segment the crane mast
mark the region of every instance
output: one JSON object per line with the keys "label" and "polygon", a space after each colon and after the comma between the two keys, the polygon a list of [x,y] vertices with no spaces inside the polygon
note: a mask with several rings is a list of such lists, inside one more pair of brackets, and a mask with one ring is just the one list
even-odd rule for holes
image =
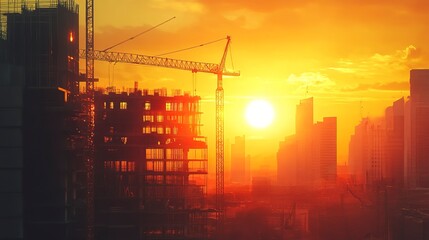
{"label": "crane mast", "polygon": [[218,225],[217,227],[219,232],[223,231],[224,211],[224,97],[223,80],[223,76],[222,72],[225,66],[226,57],[228,50],[230,42],[230,36],[227,36],[227,42],[221,61],[219,65],[217,76],[216,100],[216,207],[218,211]]}
{"label": "crane mast", "polygon": [[86,52],[85,56],[86,62],[86,95],[84,105],[84,110],[87,115],[87,143],[84,150],[87,184],[87,197],[86,201],[87,207],[87,240],[94,240],[94,166],[94,159],[95,155],[94,146],[94,129],[95,125],[94,98],[94,59],[93,55],[94,49],[94,0],[86,0]]}

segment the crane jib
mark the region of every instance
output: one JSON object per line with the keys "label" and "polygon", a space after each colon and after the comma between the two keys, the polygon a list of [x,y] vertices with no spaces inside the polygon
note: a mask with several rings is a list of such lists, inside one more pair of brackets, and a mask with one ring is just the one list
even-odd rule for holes
{"label": "crane jib", "polygon": [[[186,70],[194,72],[201,72],[217,74],[220,72],[226,76],[240,76],[240,72],[220,71],[220,65],[218,64],[192,61],[182,60],[152,56],[137,54],[117,52],[110,52],[94,50],[92,54],[88,54],[93,56],[93,60],[101,61],[125,63],[146,65]],[[86,50],[81,49],[79,52],[79,58],[86,58]]]}

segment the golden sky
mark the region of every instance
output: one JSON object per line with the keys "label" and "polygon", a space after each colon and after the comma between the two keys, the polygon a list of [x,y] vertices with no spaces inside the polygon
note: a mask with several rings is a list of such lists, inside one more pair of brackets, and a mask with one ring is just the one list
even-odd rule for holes
{"label": "golden sky", "polygon": [[[254,168],[265,166],[272,167],[276,165],[275,155],[280,141],[286,136],[294,133],[294,122],[295,108],[300,99],[314,97],[315,121],[321,121],[323,117],[334,116],[338,117],[338,154],[340,163],[346,161],[349,137],[361,117],[382,115],[385,108],[398,98],[409,95],[409,69],[414,68],[429,68],[429,2],[425,0],[328,0],[324,1],[284,0],[261,1],[251,0],[121,0],[95,0],[95,49],[104,49],[135,35],[172,17],[176,18],[158,28],[111,50],[152,55],[157,55],[223,38],[228,35],[232,36],[231,54],[228,58],[226,67],[241,71],[241,76],[225,79],[225,139],[232,143],[235,135],[246,135],[247,140],[265,144],[264,151],[251,150],[252,157],[255,161]],[[160,88],[192,90],[192,74],[184,71],[136,65],[97,63],[95,72],[100,81],[99,86],[106,86],[110,80],[118,88],[131,88],[136,80],[141,88]],[[215,130],[214,109],[214,96],[216,85],[216,76],[199,72],[197,79],[196,93],[203,98],[203,133],[208,137],[210,156],[214,155]],[[251,129],[245,122],[244,113],[246,104],[254,98],[262,98],[271,101],[276,111],[276,117],[272,126],[264,130]],[[165,57],[216,63],[220,61],[226,41],[188,51],[169,55]],[[84,47],[84,0],[79,0],[81,19],[80,45]]]}

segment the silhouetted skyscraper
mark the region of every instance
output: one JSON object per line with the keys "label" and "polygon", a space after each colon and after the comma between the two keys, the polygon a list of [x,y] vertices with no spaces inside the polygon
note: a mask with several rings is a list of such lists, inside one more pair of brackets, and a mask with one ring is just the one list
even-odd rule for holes
{"label": "silhouetted skyscraper", "polygon": [[23,203],[24,198],[22,182],[23,180],[23,127],[23,92],[24,72],[22,68],[15,66],[0,63],[0,158],[0,239],[23,239]]}
{"label": "silhouetted skyscraper", "polygon": [[386,130],[386,139],[384,148],[383,169],[385,181],[392,185],[403,186],[404,182],[404,125],[404,98],[401,98],[395,101],[391,107],[386,108],[385,114]]}
{"label": "silhouetted skyscraper", "polygon": [[367,137],[367,131],[368,119],[366,118],[361,120],[361,121],[355,128],[354,132],[351,136],[349,144],[348,162],[350,167],[350,172],[352,179],[353,183],[360,183],[358,184],[364,183],[365,176],[364,171],[364,163],[363,159],[367,154],[367,145],[366,141]]}
{"label": "silhouetted skyscraper", "polygon": [[279,148],[277,154],[277,179],[278,185],[285,186],[297,186],[297,148],[296,139],[294,135],[285,138],[285,140],[279,143]]}
{"label": "silhouetted skyscraper", "polygon": [[410,71],[410,108],[411,117],[410,115],[411,125],[411,147],[410,151],[411,155],[410,168],[410,179],[411,186],[422,187],[429,187],[429,69],[414,69]]}
{"label": "silhouetted skyscraper", "polygon": [[243,183],[246,181],[246,170],[247,172],[246,165],[245,144],[245,136],[236,136],[235,139],[235,143],[231,145],[231,180],[232,182]]}
{"label": "silhouetted skyscraper", "polygon": [[366,118],[361,121],[359,125],[355,127],[355,133],[352,135],[349,146],[349,158],[350,172],[356,183],[360,184],[373,185],[382,180],[382,162],[384,145],[383,144],[385,134],[384,128],[383,128],[379,119],[370,120]]}
{"label": "silhouetted skyscraper", "polygon": [[310,98],[301,100],[299,105],[297,105],[296,110],[296,130],[297,152],[297,183],[300,185],[307,185],[312,183],[313,167],[314,167],[312,155],[312,142],[313,120],[313,98]]}
{"label": "silhouetted skyscraper", "polygon": [[315,163],[316,164],[315,175],[316,179],[320,179],[322,181],[331,183],[335,183],[337,174],[337,117],[325,117],[322,122],[318,122],[315,126],[315,136],[315,149],[317,149],[315,155],[316,160]]}

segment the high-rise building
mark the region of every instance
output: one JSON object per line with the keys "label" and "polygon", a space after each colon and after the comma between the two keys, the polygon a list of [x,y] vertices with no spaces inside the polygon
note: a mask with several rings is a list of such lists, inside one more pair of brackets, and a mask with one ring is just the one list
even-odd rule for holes
{"label": "high-rise building", "polygon": [[354,184],[358,183],[360,184],[364,182],[364,167],[363,169],[364,164],[362,159],[367,155],[367,148],[365,139],[367,138],[367,131],[366,131],[368,123],[368,118],[362,119],[360,123],[356,126],[354,132],[351,136],[349,143],[349,147],[348,160],[350,174],[352,180]]}
{"label": "high-rise building", "polygon": [[24,72],[22,68],[1,62],[0,65],[0,157],[0,239],[23,239],[23,226],[24,222],[23,215],[23,204],[24,196],[22,183],[23,181],[23,154],[24,150],[23,131],[23,94]]}
{"label": "high-rise building", "polygon": [[396,100],[391,107],[386,108],[385,115],[385,125],[386,137],[384,149],[383,164],[383,177],[386,182],[392,185],[399,186],[403,186],[404,182],[404,156],[405,150],[404,146],[405,142],[404,135],[404,98],[399,98],[401,99]]}
{"label": "high-rise building", "polygon": [[[8,211],[0,210],[0,239],[65,239],[78,238],[75,224],[84,220],[79,218],[76,180],[77,165],[71,141],[71,133],[77,129],[72,123],[73,113],[69,100],[70,92],[76,93],[78,76],[78,7],[73,0],[63,1],[42,1],[30,2],[26,1],[2,3],[1,14],[1,31],[0,51],[3,64],[0,79],[0,95],[2,95],[0,142],[0,160],[8,159],[9,170],[0,172],[2,182],[7,183],[9,194],[0,196],[1,206]],[[1,184],[0,194],[5,193]],[[2,145],[5,141],[10,143]]]}
{"label": "high-rise building", "polygon": [[236,142],[231,145],[231,182],[240,183],[245,183],[246,181],[246,173],[248,170],[247,171],[246,166],[245,141],[245,136],[237,136],[235,137],[235,141]]}
{"label": "high-rise building", "polygon": [[293,136],[286,137],[285,140],[279,143],[279,148],[277,154],[277,181],[278,185],[283,186],[297,186],[297,145],[295,135],[291,135]]}
{"label": "high-rise building", "polygon": [[307,185],[312,184],[313,180],[313,170],[312,172],[314,166],[312,162],[313,161],[312,152],[313,147],[312,143],[313,123],[313,98],[309,98],[301,100],[299,105],[297,105],[296,110],[296,130],[297,152],[297,183],[300,185]]}
{"label": "high-rise building", "polygon": [[415,166],[413,160],[412,162],[411,153],[411,148],[412,150],[411,143],[411,106],[409,96],[406,101],[404,103],[404,185],[408,188],[415,187]]}
{"label": "high-rise building", "polygon": [[429,69],[414,69],[410,71],[410,106],[411,134],[410,151],[411,155],[410,164],[410,176],[412,184],[418,187],[429,187],[429,111]]}
{"label": "high-rise building", "polygon": [[385,131],[379,119],[372,119],[364,118],[355,128],[355,132],[352,136],[349,145],[349,163],[351,176],[356,184],[364,184],[368,186],[373,186],[382,180],[382,159],[383,161]]}
{"label": "high-rise building", "polygon": [[336,182],[337,172],[337,117],[325,117],[322,122],[315,123],[315,150],[316,148],[315,157],[315,163],[316,167],[314,171],[315,179],[319,179],[323,182],[334,183]]}

